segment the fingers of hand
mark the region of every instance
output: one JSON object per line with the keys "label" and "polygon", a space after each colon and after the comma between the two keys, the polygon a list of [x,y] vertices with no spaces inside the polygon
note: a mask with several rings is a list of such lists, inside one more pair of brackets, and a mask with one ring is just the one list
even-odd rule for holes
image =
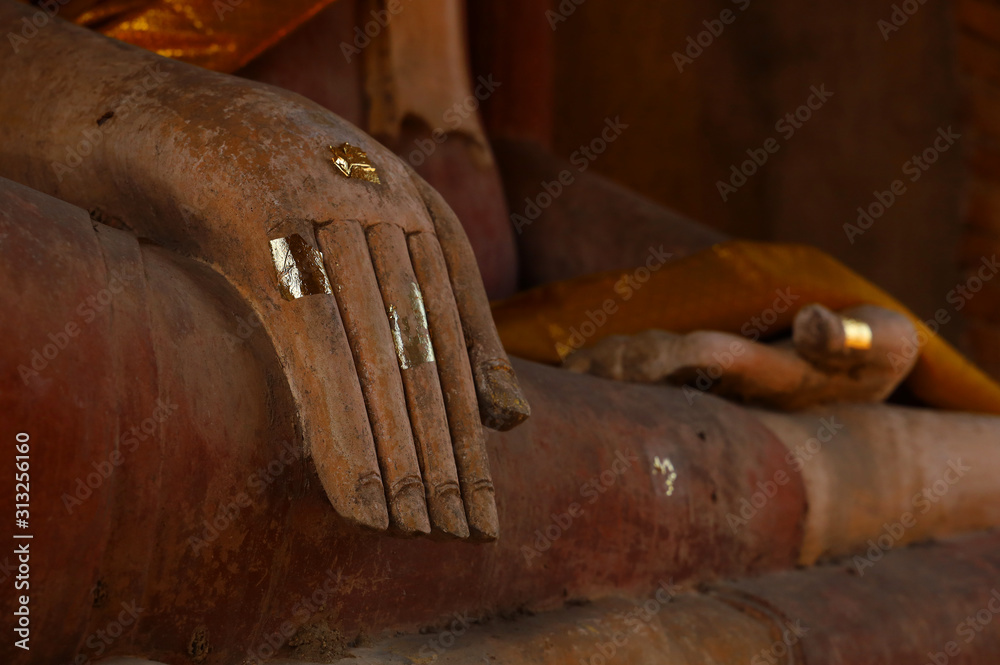
{"label": "fingers of hand", "polygon": [[469,533],[459,482],[433,345],[428,328],[424,296],[411,264],[404,231],[395,224],[374,224],[367,229],[367,237],[373,263],[396,351],[418,458],[423,478],[432,526],[445,533],[466,538]]}
{"label": "fingers of hand", "polygon": [[381,468],[393,527],[405,533],[428,533],[430,528],[418,460],[415,452],[402,382],[395,360],[392,335],[374,270],[369,257],[364,231],[357,222],[335,222],[320,228],[317,233],[339,306],[365,403]]}
{"label": "fingers of hand", "polygon": [[485,444],[485,434],[480,422],[470,362],[465,347],[463,334],[443,255],[436,236],[426,233],[415,233],[406,238],[417,280],[422,288],[432,342],[452,440],[456,465],[470,531],[476,539],[491,540],[497,537],[499,528],[494,491]]}

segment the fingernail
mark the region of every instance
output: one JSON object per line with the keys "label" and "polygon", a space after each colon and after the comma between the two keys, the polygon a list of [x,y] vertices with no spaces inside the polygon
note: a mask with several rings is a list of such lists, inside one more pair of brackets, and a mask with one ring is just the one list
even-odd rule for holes
{"label": "fingernail", "polygon": [[356,501],[354,508],[354,519],[362,525],[382,532],[388,528],[389,520],[381,478],[376,474],[371,474],[371,476],[360,481],[355,493]]}
{"label": "fingernail", "polygon": [[494,489],[490,481],[482,481],[476,484],[482,486],[468,493],[468,525],[472,538],[483,541],[491,541],[496,540],[499,534],[499,524],[496,506]]}
{"label": "fingernail", "polygon": [[476,386],[482,422],[488,428],[500,431],[506,431],[520,424],[530,416],[530,407],[522,392],[512,367],[506,360],[490,360],[477,365]]}
{"label": "fingernail", "polygon": [[417,478],[408,478],[397,483],[395,494],[391,493],[390,510],[392,525],[397,529],[405,534],[430,534],[430,526],[424,494],[423,483]]}
{"label": "fingernail", "polygon": [[463,539],[469,537],[469,529],[466,519],[465,510],[457,483],[452,482],[443,484],[432,490],[435,494],[427,500],[432,526],[450,535]]}

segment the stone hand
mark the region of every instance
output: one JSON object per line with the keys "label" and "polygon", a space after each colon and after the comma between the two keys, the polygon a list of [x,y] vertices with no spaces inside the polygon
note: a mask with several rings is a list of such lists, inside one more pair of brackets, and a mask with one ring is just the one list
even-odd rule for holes
{"label": "stone hand", "polygon": [[887,398],[911,371],[917,358],[905,350],[917,331],[905,315],[876,306],[862,306],[837,313],[815,304],[803,307],[794,319],[791,343],[762,344],[726,332],[698,331],[683,335],[653,329],[631,336],[611,336],[566,357],[565,366],[571,370],[619,380],[648,383],[661,381],[683,386],[689,398],[706,391],[749,403],[794,410],[831,402],[879,402]]}
{"label": "stone hand", "polygon": [[[26,44],[0,52],[0,174],[90,210],[95,219],[131,230],[143,239],[195,258],[221,273],[250,304],[283,365],[296,405],[303,438],[331,503],[346,519],[377,529],[491,539],[499,526],[481,422],[498,430],[513,427],[530,413],[495,331],[478,270],[459,222],[437,194],[386,148],[325,109],[291,93],[165,59],[55,20]],[[1,2],[0,27],[12,30],[35,11],[18,3]]]}

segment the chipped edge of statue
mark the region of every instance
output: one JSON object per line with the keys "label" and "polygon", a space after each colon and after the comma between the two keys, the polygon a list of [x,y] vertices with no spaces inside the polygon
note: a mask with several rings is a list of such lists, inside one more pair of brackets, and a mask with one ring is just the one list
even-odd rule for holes
{"label": "chipped edge of statue", "polygon": [[667,476],[665,480],[665,492],[668,497],[673,495],[675,488],[675,482],[678,477],[674,466],[671,460],[666,456],[661,459],[658,455],[654,459],[654,474],[658,472],[663,475]]}

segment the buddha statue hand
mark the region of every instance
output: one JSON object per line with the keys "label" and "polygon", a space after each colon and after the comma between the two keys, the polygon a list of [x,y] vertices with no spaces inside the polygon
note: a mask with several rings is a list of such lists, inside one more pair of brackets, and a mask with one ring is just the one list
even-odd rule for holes
{"label": "buddha statue hand", "polygon": [[[347,520],[376,529],[490,539],[497,537],[498,521],[482,425],[504,430],[526,419],[529,411],[495,329],[476,263],[458,219],[436,193],[395,156],[364,133],[318,105],[281,90],[166,59],[53,19],[16,48],[0,50],[1,175],[90,210],[94,220],[130,230],[145,242],[159,244],[204,263],[225,276],[250,305],[281,362],[293,396],[303,440],[333,507]],[[38,10],[18,3],[0,2],[0,27],[15,32]]]}
{"label": "buddha statue hand", "polygon": [[837,313],[815,303],[799,310],[792,324],[792,340],[770,344],[754,342],[739,335],[712,331],[698,331],[683,335],[654,329],[634,335],[611,336],[566,357],[564,364],[568,369],[612,379],[644,383],[664,382],[683,386],[689,401],[706,391],[743,402],[792,411],[830,402],[879,402],[885,400],[911,372],[918,356],[906,350],[916,336],[916,328],[905,315],[877,306],[863,305]]}

